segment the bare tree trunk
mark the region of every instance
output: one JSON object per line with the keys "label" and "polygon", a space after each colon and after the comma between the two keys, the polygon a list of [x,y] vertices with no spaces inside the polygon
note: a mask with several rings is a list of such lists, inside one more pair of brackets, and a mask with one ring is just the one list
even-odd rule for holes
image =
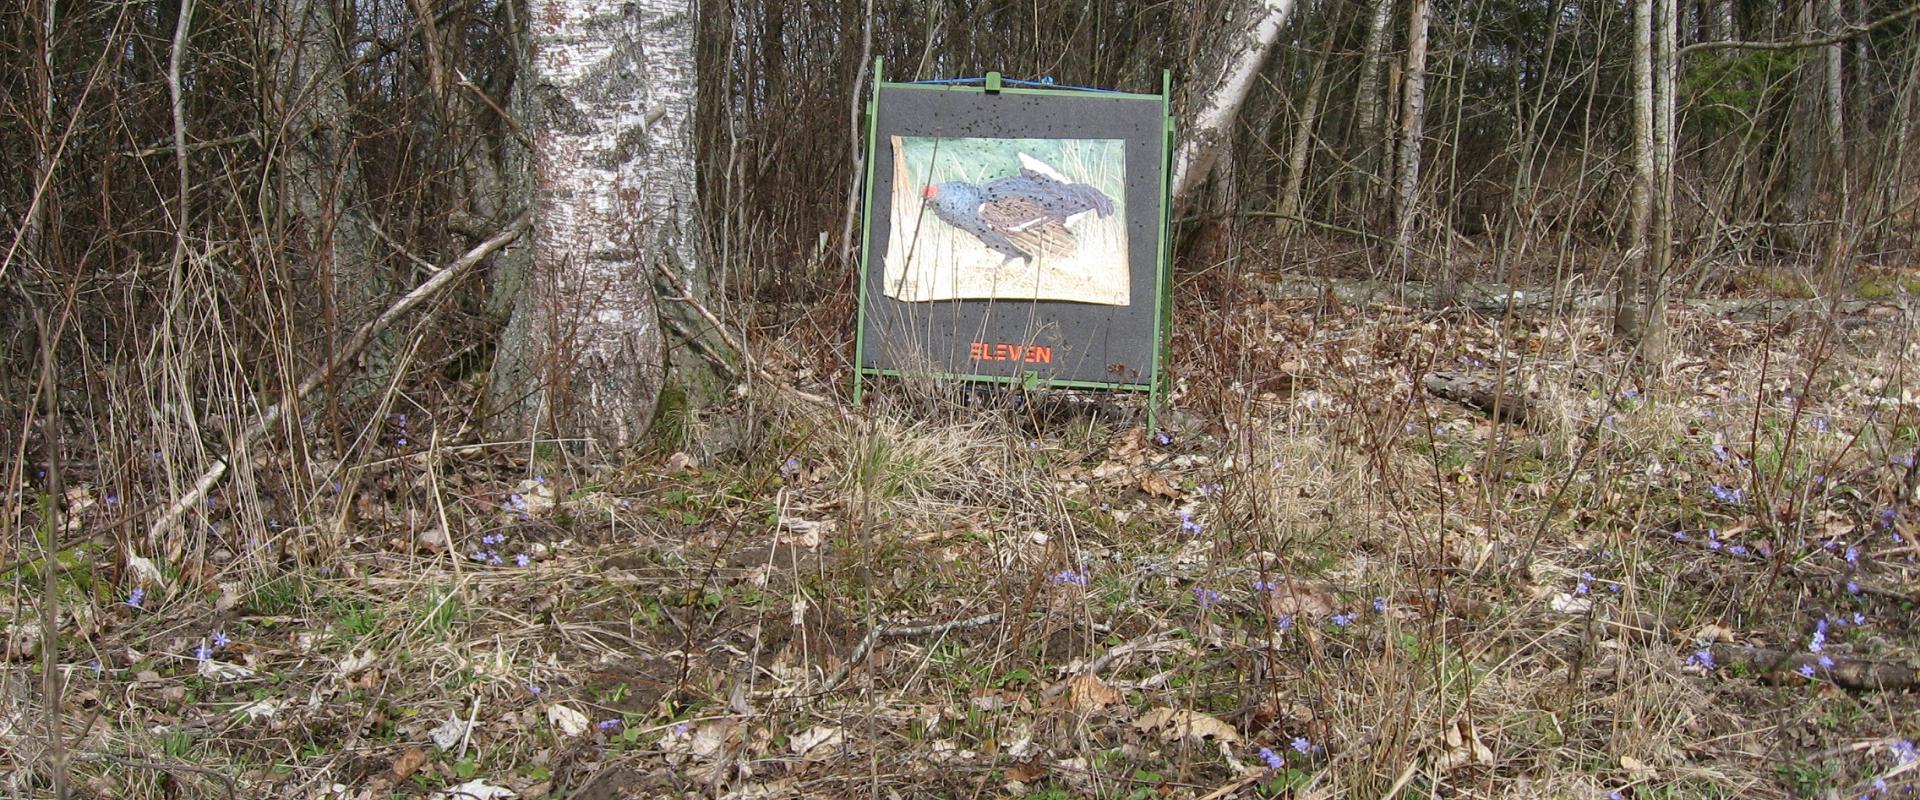
{"label": "bare tree trunk", "polygon": [[524,317],[524,342],[504,341],[496,361],[495,405],[523,429],[586,437],[616,449],[638,443],[653,419],[665,380],[665,337],[654,289],[657,266],[684,277],[697,277],[700,264],[695,236],[692,125],[695,18],[691,4],[672,0],[547,0],[530,9],[531,52],[523,54],[521,80],[537,82],[533,196],[535,211],[532,278],[514,315]]}
{"label": "bare tree trunk", "polygon": [[1420,165],[1420,142],[1424,132],[1426,59],[1431,9],[1429,0],[1409,0],[1409,42],[1402,99],[1398,161],[1395,255],[1402,265],[1404,275],[1407,262],[1411,257],[1417,206]]}
{"label": "bare tree trunk", "polygon": [[1220,153],[1223,142],[1232,132],[1232,125],[1294,6],[1295,0],[1254,0],[1239,8],[1227,21],[1231,28],[1218,46],[1225,51],[1216,74],[1206,85],[1206,89],[1193,95],[1193,108],[1183,128],[1187,135],[1175,155],[1172,191],[1175,208],[1185,208],[1195,196],[1194,191],[1207,176]]}
{"label": "bare tree trunk", "polygon": [[[1790,181],[1787,205],[1790,220],[1793,224],[1791,237],[1797,246],[1805,243],[1803,226],[1809,221],[1817,164],[1821,156],[1816,127],[1822,118],[1817,102],[1821,81],[1813,72],[1811,65],[1804,62],[1795,69],[1793,111],[1788,122],[1791,152]],[[1804,38],[1813,38],[1816,30],[1812,11],[1814,0],[1800,0],[1798,4],[1798,28]]]}
{"label": "bare tree trunk", "polygon": [[1276,234],[1284,238],[1291,234],[1302,205],[1302,193],[1309,156],[1312,149],[1312,134],[1317,123],[1321,105],[1325,92],[1325,73],[1334,40],[1334,31],[1330,25],[1326,40],[1312,67],[1305,99],[1287,152],[1286,173],[1278,207],[1279,215],[1276,222]]}
{"label": "bare tree trunk", "polygon": [[[336,348],[342,337],[372,319],[384,305],[390,291],[376,251],[376,238],[367,220],[366,193],[350,117],[343,55],[336,39],[342,29],[331,0],[285,0],[275,20],[278,51],[273,63],[278,105],[274,115],[285,124],[281,198],[291,212],[314,275],[328,291],[322,309],[331,343]],[[363,386],[376,385],[391,373],[393,352],[391,339],[382,339],[369,348],[364,361]],[[329,401],[358,395],[359,391],[335,392]]]}
{"label": "bare tree trunk", "polygon": [[1648,245],[1651,224],[1656,164],[1654,144],[1654,115],[1653,0],[1633,0],[1633,153],[1635,169],[1631,195],[1631,228],[1629,238],[1629,253],[1617,287],[1614,327],[1615,335],[1637,342],[1642,332],[1642,319],[1639,306],[1641,283],[1651,256]]}
{"label": "bare tree trunk", "polygon": [[1386,45],[1395,0],[1374,0],[1364,45],[1361,68],[1355,91],[1355,123],[1352,135],[1358,144],[1348,187],[1349,202],[1361,220],[1368,218],[1377,191],[1375,187],[1381,184],[1378,165],[1385,134],[1379,127],[1381,103],[1380,79],[1386,60]]}
{"label": "bare tree trunk", "polygon": [[1676,60],[1678,21],[1677,0],[1654,0],[1656,7],[1653,58],[1654,100],[1653,137],[1654,179],[1645,286],[1646,314],[1640,340],[1643,352],[1656,362],[1666,351],[1666,301],[1671,269],[1674,232],[1675,141],[1677,68]]}

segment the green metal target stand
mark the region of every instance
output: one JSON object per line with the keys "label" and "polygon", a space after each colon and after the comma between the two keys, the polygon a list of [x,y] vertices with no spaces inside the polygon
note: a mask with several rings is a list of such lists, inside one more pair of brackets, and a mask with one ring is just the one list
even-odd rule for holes
{"label": "green metal target stand", "polygon": [[[875,59],[873,92],[866,108],[868,121],[854,387],[855,404],[862,402],[866,378],[914,376],[1025,387],[1137,391],[1148,393],[1149,428],[1153,427],[1170,382],[1166,365],[1171,321],[1170,198],[1174,128],[1170,105],[1170,73],[1163,73],[1159,94],[1145,94],[1008,79],[993,71],[981,78],[918,82],[885,81],[883,60]],[[978,181],[1019,174],[1033,164],[1027,152],[1099,154],[1073,162],[1096,179],[1115,212],[1100,216],[1102,250],[1084,247],[1105,297],[1087,300],[1060,286],[1079,286],[1077,272],[1060,284],[1045,285],[1040,258],[1000,263],[1034,267],[1030,285],[1016,292],[942,294],[938,287],[914,297],[902,289],[923,255],[913,249],[943,227],[917,198],[933,196],[933,169],[958,172]],[[949,148],[945,156],[958,164],[924,167],[918,181],[908,179],[906,152],[916,147]],[[954,255],[944,274],[955,285],[979,279],[978,258],[971,272]],[[1018,151],[1019,163],[1005,156]]]}

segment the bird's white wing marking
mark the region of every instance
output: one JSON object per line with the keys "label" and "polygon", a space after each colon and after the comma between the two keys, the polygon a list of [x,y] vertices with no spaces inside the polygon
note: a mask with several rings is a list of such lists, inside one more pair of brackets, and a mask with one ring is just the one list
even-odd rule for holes
{"label": "bird's white wing marking", "polygon": [[1054,168],[1035,158],[1025,153],[1018,153],[1018,158],[1024,167],[1058,181],[1065,183],[1075,183],[1072,180]]}

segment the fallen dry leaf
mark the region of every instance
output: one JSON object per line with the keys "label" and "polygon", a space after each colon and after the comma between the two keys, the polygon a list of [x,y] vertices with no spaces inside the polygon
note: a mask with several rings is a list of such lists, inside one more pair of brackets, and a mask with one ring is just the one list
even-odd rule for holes
{"label": "fallen dry leaf", "polygon": [[1170,742],[1189,737],[1199,740],[1211,738],[1220,743],[1231,744],[1240,742],[1240,736],[1234,728],[1218,718],[1205,714],[1188,710],[1159,707],[1150,710],[1134,723],[1135,728],[1143,732],[1157,732],[1162,740]]}
{"label": "fallen dry leaf", "polygon": [[1084,713],[1122,702],[1125,698],[1124,692],[1109,685],[1094,674],[1081,674],[1069,680],[1067,694],[1069,708]]}

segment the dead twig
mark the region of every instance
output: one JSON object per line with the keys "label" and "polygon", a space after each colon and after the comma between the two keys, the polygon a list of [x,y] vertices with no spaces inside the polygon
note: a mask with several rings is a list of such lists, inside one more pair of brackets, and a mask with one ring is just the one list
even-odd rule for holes
{"label": "dead twig", "polygon": [[1002,615],[998,612],[942,623],[917,626],[905,626],[889,628],[875,627],[859,642],[846,661],[835,670],[823,683],[822,692],[830,692],[846,679],[852,668],[864,659],[878,639],[883,637],[892,638],[930,635],[993,624],[999,621]]}
{"label": "dead twig", "polygon": [[[468,272],[487,257],[517,239],[531,225],[531,212],[526,212],[499,232],[438,271],[392,304],[376,318],[366,323],[321,366],[308,374],[289,395],[257,417],[240,435],[240,441],[250,441],[262,435],[315,389],[356,358],[385,328]],[[174,527],[188,510],[196,506],[229,469],[229,456],[221,456],[204,471],[190,489],[171,503],[150,528],[149,540],[155,540]]]}

